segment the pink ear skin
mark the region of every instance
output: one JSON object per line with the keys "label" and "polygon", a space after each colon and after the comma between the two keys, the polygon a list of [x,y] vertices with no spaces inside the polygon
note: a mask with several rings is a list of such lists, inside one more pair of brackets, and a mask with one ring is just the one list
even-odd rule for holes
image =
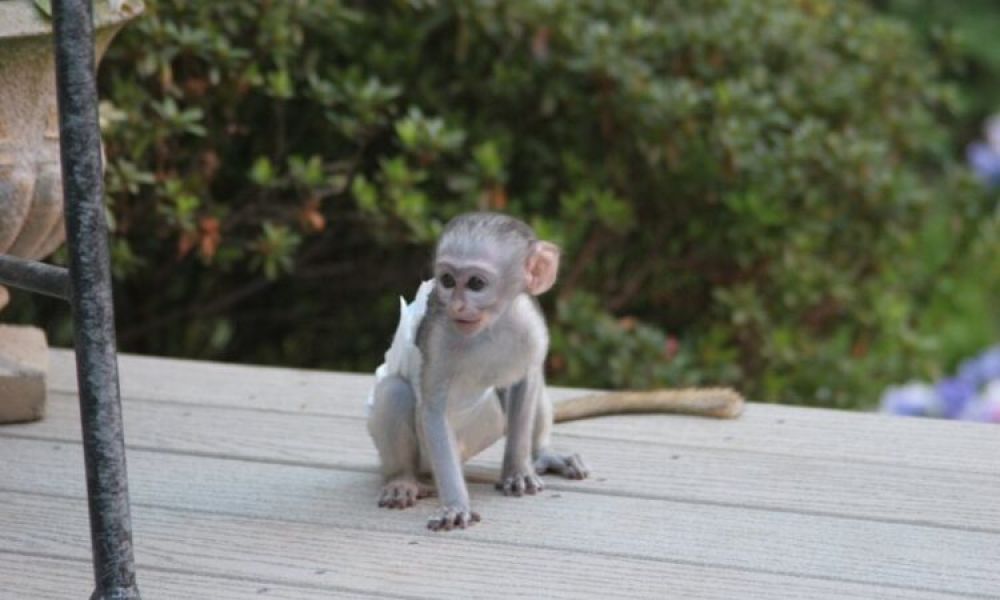
{"label": "pink ear skin", "polygon": [[555,283],[558,271],[560,252],[559,247],[549,242],[539,241],[534,243],[532,251],[526,262],[526,289],[529,294],[537,296],[549,290]]}

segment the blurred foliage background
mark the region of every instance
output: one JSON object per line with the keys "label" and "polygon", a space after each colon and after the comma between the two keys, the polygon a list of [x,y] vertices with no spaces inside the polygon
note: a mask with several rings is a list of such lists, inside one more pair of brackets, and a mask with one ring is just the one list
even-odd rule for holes
{"label": "blurred foliage background", "polygon": [[903,19],[910,24],[928,49],[936,55],[942,66],[943,76],[954,84],[959,101],[954,114],[955,120],[949,123],[958,139],[964,143],[981,136],[983,118],[1000,110],[1000,34],[1000,3],[993,0],[964,0],[959,3],[936,2],[932,0],[872,0],[872,4],[881,11]]}
{"label": "blurred foliage background", "polygon": [[[708,384],[735,384],[755,400],[843,407],[870,406],[886,384],[914,377],[933,377],[1000,337],[997,193],[984,190],[962,164],[962,146],[997,102],[998,41],[985,24],[1000,14],[991,1],[963,2],[953,30],[940,15],[946,3],[860,0],[481,0],[196,2],[192,0],[147,0],[147,15],[124,29],[103,62],[101,78],[120,348],[125,351],[221,360],[368,371],[378,363],[395,326],[400,294],[410,298],[427,270],[432,243],[447,218],[470,209],[502,210],[525,218],[565,251],[560,284],[544,301],[553,335],[548,370],[553,383],[605,387]],[[47,324],[52,344],[70,343],[65,307],[18,294],[7,318]]]}

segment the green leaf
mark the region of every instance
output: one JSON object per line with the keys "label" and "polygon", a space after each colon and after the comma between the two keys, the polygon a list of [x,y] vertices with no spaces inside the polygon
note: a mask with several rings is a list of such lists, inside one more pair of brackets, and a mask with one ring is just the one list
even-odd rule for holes
{"label": "green leaf", "polygon": [[272,72],[267,75],[267,87],[270,94],[276,98],[285,99],[291,99],[294,95],[294,88],[291,75],[287,70],[282,69],[277,71]]}
{"label": "green leaf", "polygon": [[475,147],[473,151],[473,156],[476,163],[488,180],[497,181],[502,180],[503,176],[503,161],[498,146],[493,141],[489,141],[480,144]]}
{"label": "green leaf", "polygon": [[375,213],[378,209],[378,194],[376,188],[362,176],[358,176],[354,180],[351,186],[352,194],[360,210],[367,213]]}
{"label": "green leaf", "polygon": [[267,186],[273,183],[275,174],[272,164],[267,157],[261,156],[256,159],[251,169],[250,176],[251,180],[258,185]]}

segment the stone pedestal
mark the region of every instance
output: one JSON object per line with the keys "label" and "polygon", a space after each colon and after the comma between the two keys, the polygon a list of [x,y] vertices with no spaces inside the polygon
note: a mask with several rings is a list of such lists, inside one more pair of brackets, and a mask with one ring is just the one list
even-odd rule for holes
{"label": "stone pedestal", "polygon": [[[54,53],[51,21],[38,10],[33,0],[0,0],[0,253],[27,259],[43,259],[59,247],[65,238],[59,150],[59,126],[56,99]],[[0,326],[0,423],[36,419],[44,414],[45,380],[47,353],[44,333],[34,328]],[[119,28],[142,11],[144,4],[139,0],[124,2],[95,2],[95,58],[99,60]],[[8,300],[7,290],[0,286],[0,311]]]}
{"label": "stone pedestal", "polygon": [[46,375],[48,367],[48,350],[44,332],[37,327],[0,325],[0,423],[7,423],[37,420],[44,416],[46,392]]}

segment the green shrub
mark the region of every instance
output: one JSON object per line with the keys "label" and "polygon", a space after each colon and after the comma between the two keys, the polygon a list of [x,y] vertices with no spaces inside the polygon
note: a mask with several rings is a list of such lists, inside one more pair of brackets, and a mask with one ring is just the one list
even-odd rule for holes
{"label": "green shrub", "polygon": [[[102,70],[120,336],[124,350],[368,371],[378,362],[395,325],[398,295],[411,296],[425,269],[433,239],[449,216],[482,207],[520,214],[566,250],[561,282],[546,303],[553,331],[550,377],[561,385],[626,386],[734,383],[758,400],[846,406],[872,403],[883,384],[933,371],[989,342],[999,328],[988,301],[1000,274],[978,268],[995,256],[997,227],[989,201],[956,165],[944,122],[953,104],[953,91],[940,84],[936,65],[903,24],[873,14],[864,3],[833,0],[631,0],[208,2],[159,0],[115,42]],[[979,312],[949,315],[952,304]],[[957,300],[948,289],[973,295]]]}
{"label": "green shrub", "polygon": [[1000,27],[1000,4],[991,0],[965,0],[961,2],[940,2],[933,0],[868,0],[880,9],[904,19],[914,26],[932,52],[944,52],[948,59],[945,63],[945,77],[958,83],[959,98],[958,115],[959,136],[965,142],[981,137],[983,120],[1000,110],[1000,37],[996,33]]}

